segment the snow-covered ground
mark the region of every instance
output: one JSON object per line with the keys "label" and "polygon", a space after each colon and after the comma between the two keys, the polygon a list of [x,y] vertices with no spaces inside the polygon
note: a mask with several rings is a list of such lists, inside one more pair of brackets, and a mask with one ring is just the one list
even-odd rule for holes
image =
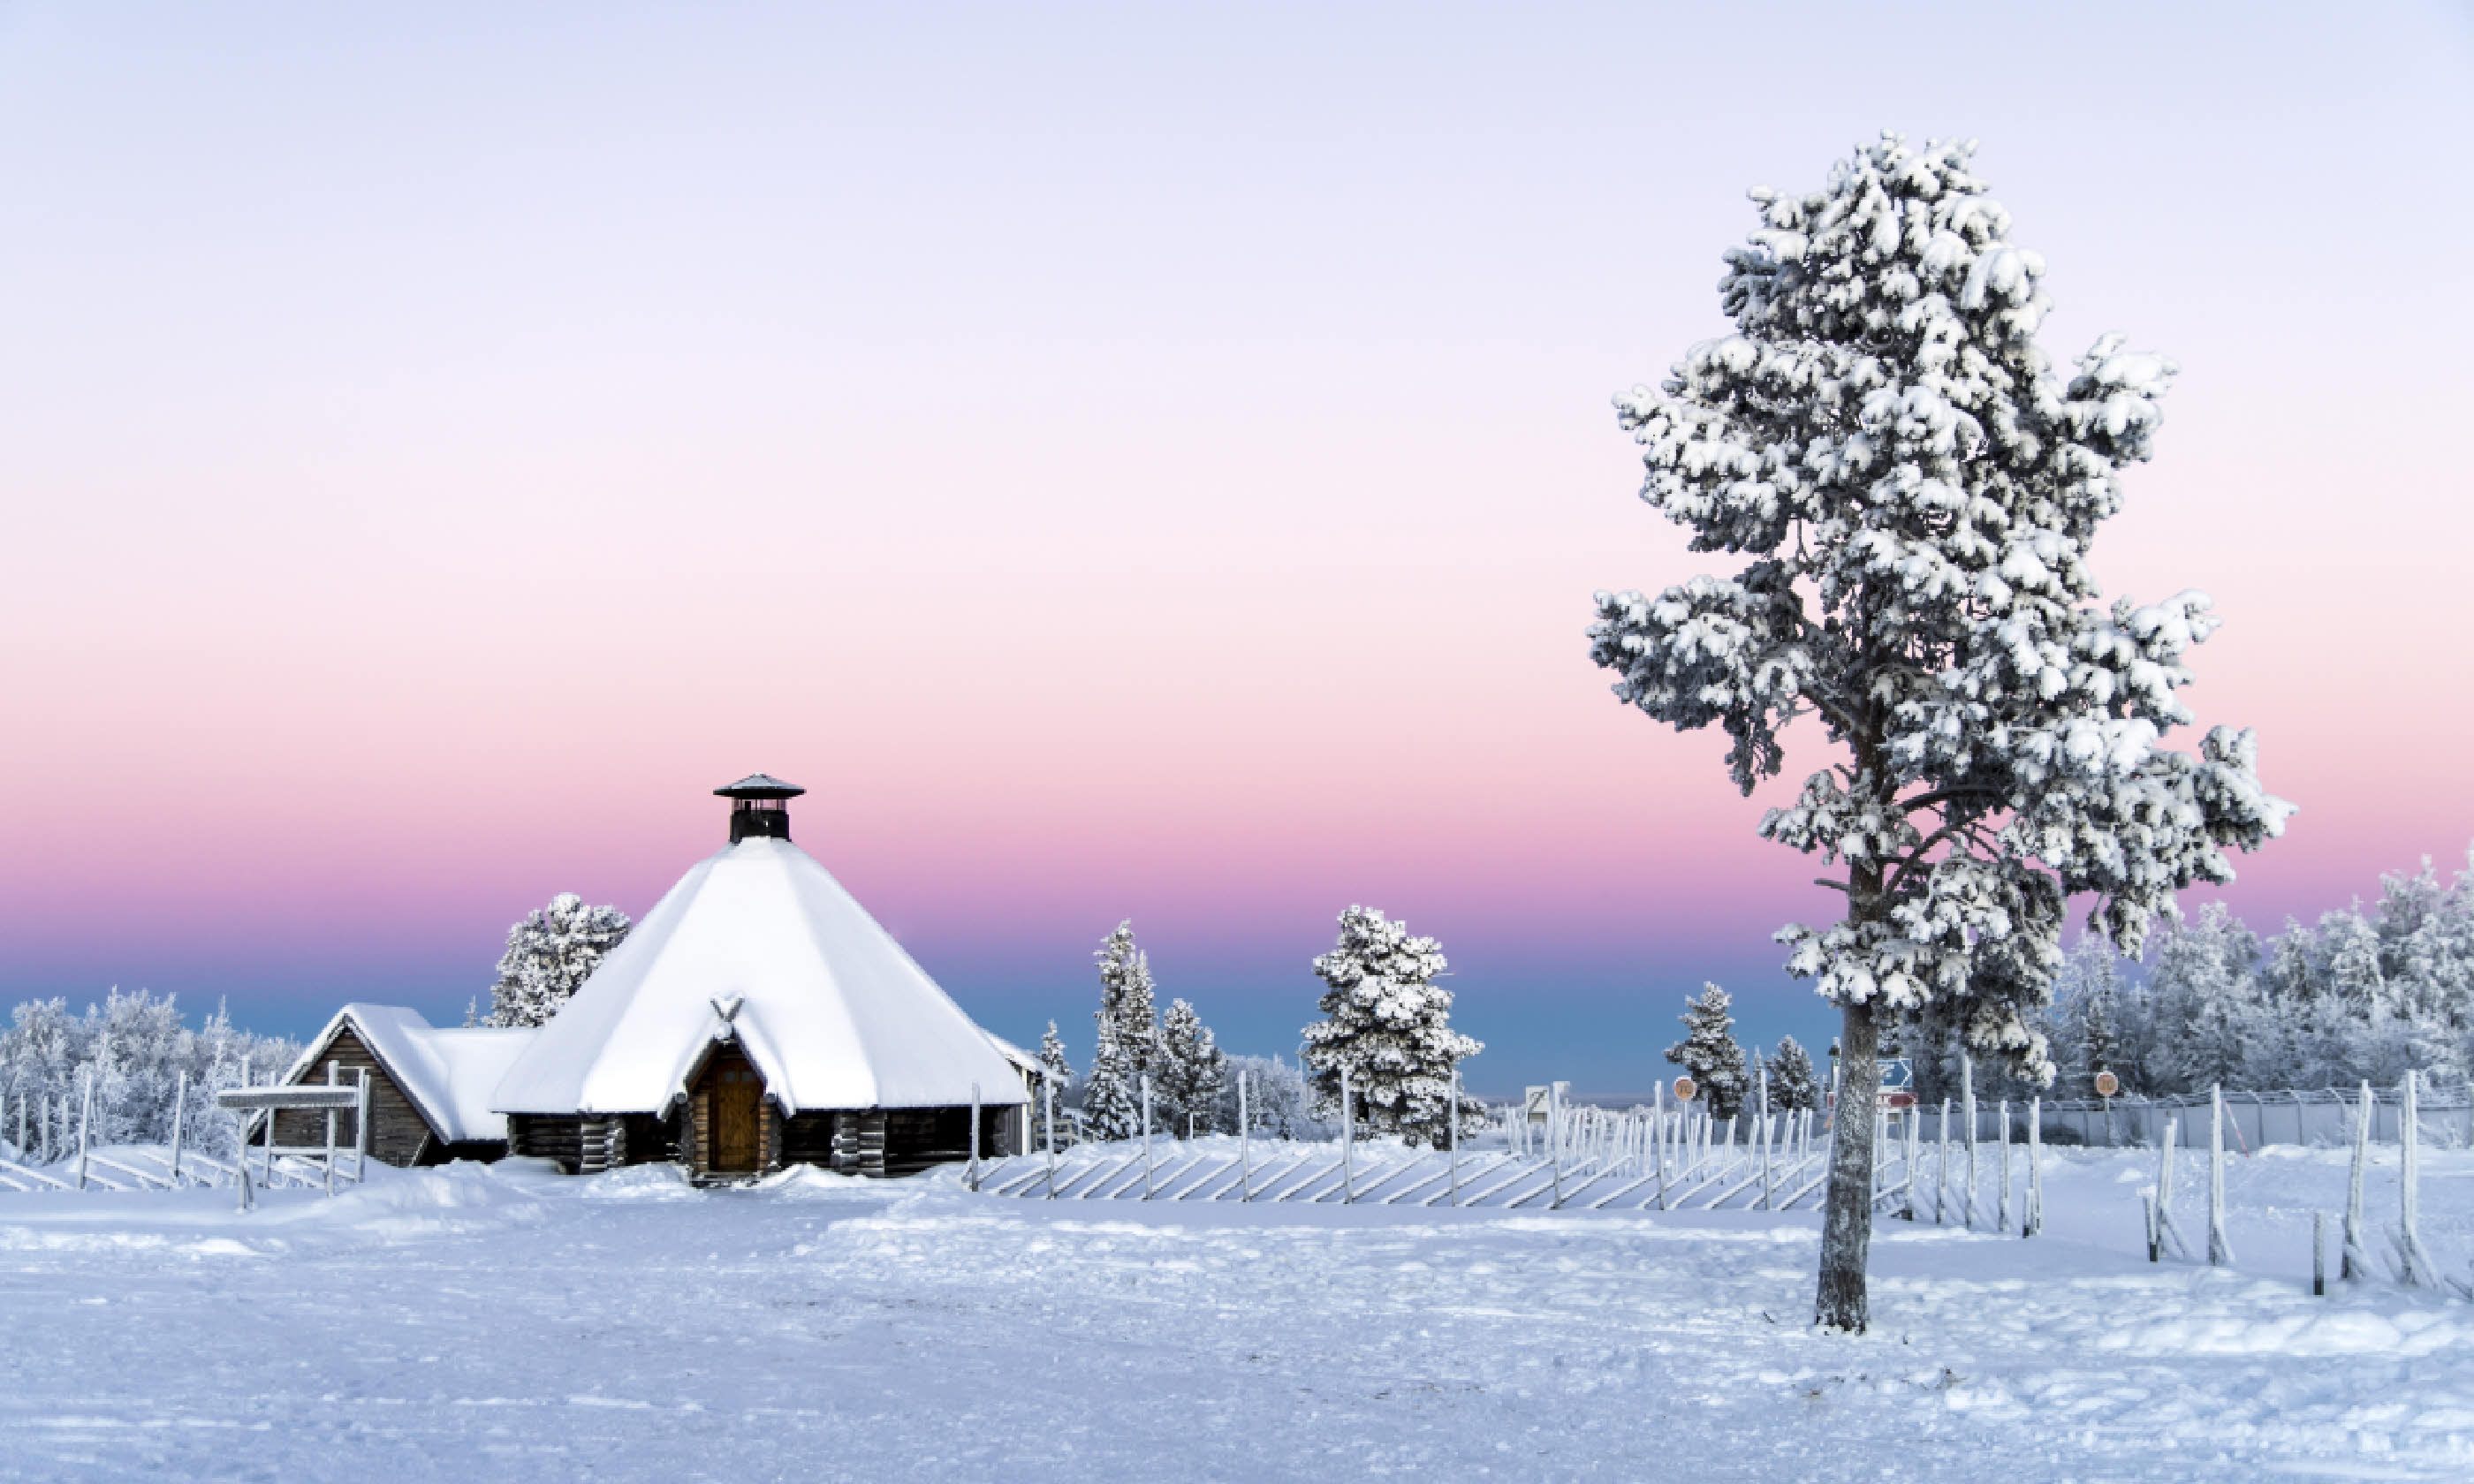
{"label": "snow-covered ground", "polygon": [[[874,1185],[801,1170],[754,1189],[692,1191],[663,1167],[563,1180],[525,1163],[394,1173],[334,1199],[279,1190],[242,1217],[228,1191],[0,1195],[0,1475],[514,1479],[1298,1478],[2201,1479],[2474,1477],[2474,1304],[2373,1283],[2319,1300],[2307,1292],[2309,1211],[2341,1208],[2343,1156],[2278,1150],[2232,1165],[2234,1271],[2145,1261],[2136,1199],[2154,1156],[2049,1151],[2048,1234],[2030,1241],[1883,1220],[1874,1249],[1876,1331],[1853,1341],[1807,1328],[1817,1217],[1804,1213],[1504,1212],[1378,1207],[1054,1203],[970,1195],[950,1172]],[[2474,1155],[2426,1154],[2424,1237],[2461,1277],[2474,1249]],[[2394,1151],[2385,1151],[2370,1192],[2375,1220],[2394,1219]],[[2184,1229],[2202,1232],[2198,1164],[2184,1167]]]}

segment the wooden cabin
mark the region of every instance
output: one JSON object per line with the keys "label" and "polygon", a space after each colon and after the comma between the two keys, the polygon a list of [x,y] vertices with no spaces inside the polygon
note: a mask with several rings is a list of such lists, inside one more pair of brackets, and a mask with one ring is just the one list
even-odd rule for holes
{"label": "wooden cabin", "polygon": [[805,790],[760,774],[715,791],[733,802],[725,849],[689,870],[517,1057],[494,1096],[513,1154],[552,1159],[571,1173],[673,1160],[699,1180],[743,1179],[802,1162],[864,1175],[900,1175],[968,1158],[975,1102],[983,1157],[1026,1150],[1035,1061],[979,1027],[815,860],[790,842],[787,802]]}
{"label": "wooden cabin", "polygon": [[[437,1164],[459,1159],[495,1160],[508,1152],[506,1119],[488,1106],[497,1083],[537,1031],[530,1028],[434,1027],[409,1008],[354,1003],[342,1008],[282,1079],[289,1084],[322,1084],[333,1079],[348,1084],[366,1069],[371,1079],[370,1155],[382,1162],[404,1167]],[[313,1146],[325,1142],[327,1113],[286,1110],[276,1114],[278,1143]],[[335,1113],[338,1142],[349,1147],[356,1137],[353,1112]]]}

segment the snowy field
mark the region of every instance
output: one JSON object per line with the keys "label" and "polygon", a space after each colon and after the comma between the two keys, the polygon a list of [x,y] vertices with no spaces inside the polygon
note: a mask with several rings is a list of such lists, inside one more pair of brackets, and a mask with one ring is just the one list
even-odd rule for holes
{"label": "snowy field", "polygon": [[[970,1195],[950,1172],[874,1185],[799,1170],[759,1188],[696,1192],[663,1167],[564,1180],[523,1163],[396,1173],[334,1199],[279,1190],[242,1217],[226,1190],[0,1196],[0,1476],[426,1479],[1305,1479],[1377,1475],[1533,1479],[2056,1479],[2457,1478],[2474,1477],[2474,1305],[2377,1283],[2316,1301],[2308,1292],[2310,1209],[2342,1206],[2343,1156],[2285,1150],[2235,1161],[2229,1180],[2238,1271],[2145,1261],[2136,1205],[2153,1155],[2050,1152],[2047,1235],[2029,1241],[1883,1220],[1875,1245],[1875,1333],[1853,1341],[1807,1329],[1817,1216],[1743,1213],[1461,1211],[1382,1207],[1054,1203]],[[2458,1275],[2474,1253],[2474,1155],[2425,1153],[2424,1236]],[[2394,1219],[2394,1150],[2371,1181],[2373,1218]],[[2183,1229],[2205,1230],[2197,1162],[2183,1166]]]}

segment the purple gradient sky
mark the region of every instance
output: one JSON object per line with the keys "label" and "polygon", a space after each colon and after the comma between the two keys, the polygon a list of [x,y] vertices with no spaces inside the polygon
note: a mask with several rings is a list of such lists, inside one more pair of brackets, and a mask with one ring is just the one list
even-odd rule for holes
{"label": "purple gradient sky", "polygon": [[2306,811],[2231,894],[2261,926],[2375,890],[2378,872],[2465,850],[2474,805],[2457,760],[2474,706],[2464,619],[2474,515],[2458,439],[2471,401],[2474,38],[2462,7],[2081,7],[2057,30],[2025,8],[1789,8],[1756,28],[1713,11],[1602,8],[817,9],[437,6],[414,12],[35,5],[0,8],[0,993],[90,995],[140,983],[298,1031],[351,996],[452,1014],[486,984],[507,922],[562,888],[640,912],[720,836],[714,784],[759,767],[809,784],[796,833],[992,1028],[1027,1040],[1053,1015],[1086,1042],[1091,945],[1130,915],[1169,993],[1191,994],[1237,1050],[1290,1050],[1318,988],[1305,968],[1346,903],[1372,901],[1444,941],[1486,1089],[1559,1074],[1600,1089],[1645,1086],[1683,993],[1714,977],[1736,989],[1751,1031],[1827,1036],[1827,1017],[1777,971],[1776,925],[1827,910],[1808,862],[1759,843],[1708,736],[1675,737],[1612,703],[1580,637],[1594,587],[1658,586],[1700,567],[1646,508],[1607,398],[1717,330],[1717,254],[1751,225],[1746,185],[1806,186],[1878,127],[1965,135],[2050,271],[2057,355],[2119,327],[2182,362],[2160,454],[2096,554],[2113,591],[2212,590],[2230,626],[2197,657],[2201,719],[2258,725],[2268,781]]}

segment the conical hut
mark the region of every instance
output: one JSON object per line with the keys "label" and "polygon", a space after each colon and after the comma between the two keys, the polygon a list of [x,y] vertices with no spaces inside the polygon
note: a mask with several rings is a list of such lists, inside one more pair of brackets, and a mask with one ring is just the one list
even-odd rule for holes
{"label": "conical hut", "polygon": [[982,1108],[979,1147],[984,1155],[1021,1150],[1027,1130],[1029,1059],[979,1027],[821,865],[789,840],[788,802],[805,791],[761,773],[715,791],[733,801],[728,846],[690,870],[537,1034],[497,1086],[491,1107],[507,1116],[510,1154],[554,1158],[571,1171],[674,1159],[697,1178],[743,1177],[802,1161],[862,1174],[903,1173],[967,1155],[974,1102]]}

